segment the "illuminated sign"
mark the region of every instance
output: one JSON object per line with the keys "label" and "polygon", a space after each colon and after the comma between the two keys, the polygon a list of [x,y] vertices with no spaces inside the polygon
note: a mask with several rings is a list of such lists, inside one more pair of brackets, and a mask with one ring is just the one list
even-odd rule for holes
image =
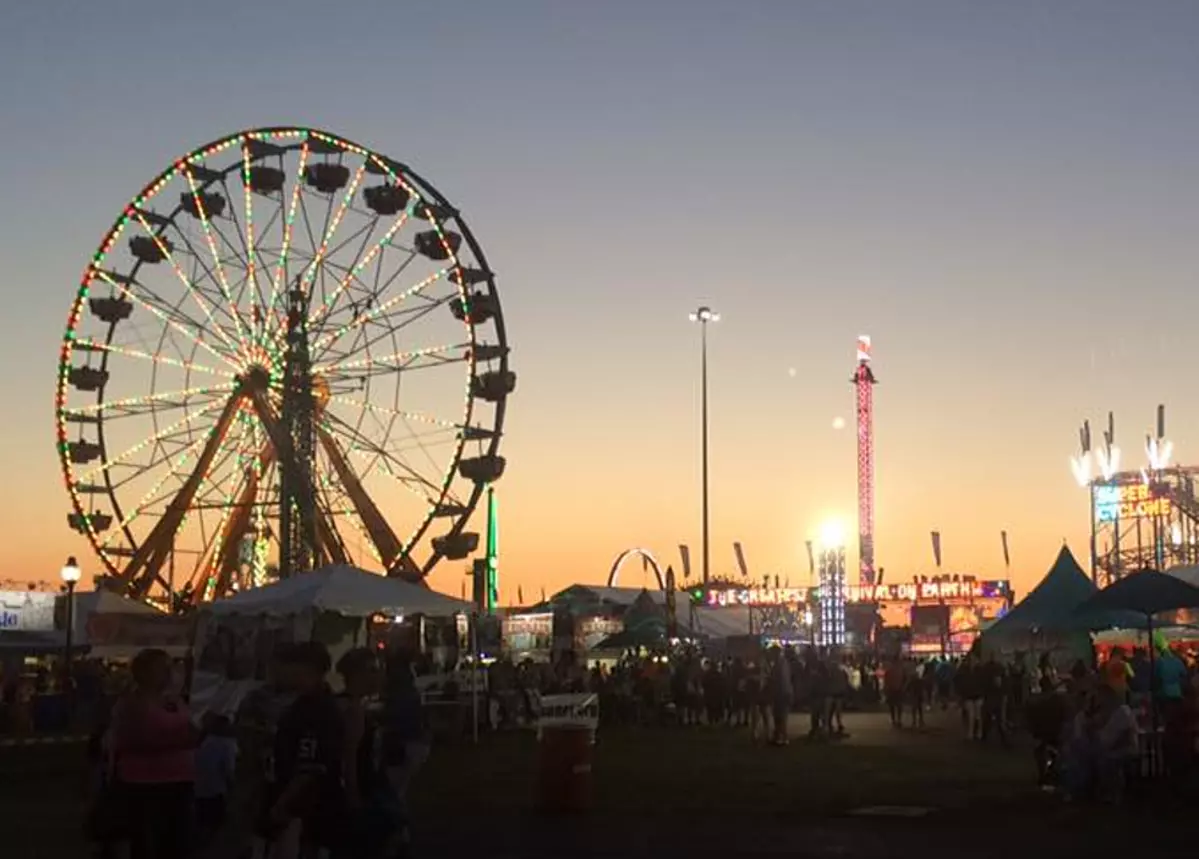
{"label": "illuminated sign", "polygon": [[1170,515],[1172,508],[1170,499],[1156,493],[1152,487],[1143,483],[1126,485],[1096,484],[1094,488],[1094,517],[1097,522],[1111,522],[1120,519],[1131,519]]}
{"label": "illuminated sign", "polygon": [[[889,584],[879,585],[849,585],[844,588],[847,603],[897,602],[941,602],[968,601],[976,599],[1010,598],[1010,584],[1006,580],[955,582],[951,581]],[[819,590],[807,588],[762,588],[740,589],[709,590],[706,599],[708,606],[772,606],[804,603],[817,598]]]}

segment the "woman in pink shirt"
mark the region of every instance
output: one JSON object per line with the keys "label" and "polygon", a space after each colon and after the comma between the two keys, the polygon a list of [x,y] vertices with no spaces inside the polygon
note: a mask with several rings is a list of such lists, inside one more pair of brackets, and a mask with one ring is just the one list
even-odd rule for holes
{"label": "woman in pink shirt", "polygon": [[171,680],[171,660],[167,653],[156,648],[140,651],[130,666],[134,687],[130,694],[118,704],[113,716],[112,745],[116,776],[127,798],[130,836],[130,859],[175,859],[185,855],[194,776],[194,752],[197,735],[184,705],[167,691]]}

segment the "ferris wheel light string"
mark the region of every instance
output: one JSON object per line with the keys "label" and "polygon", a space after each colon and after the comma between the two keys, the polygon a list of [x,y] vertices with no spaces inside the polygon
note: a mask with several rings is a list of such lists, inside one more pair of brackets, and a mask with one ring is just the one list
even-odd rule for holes
{"label": "ferris wheel light string", "polygon": [[195,448],[207,440],[207,436],[201,435],[191,442],[178,456],[177,462],[174,455],[164,459],[161,463],[171,465],[164,474],[150,489],[146,491],[134,506],[133,512],[126,515],[116,528],[101,542],[100,549],[108,548],[113,539],[121,535],[126,527],[143,512],[146,507],[158,500],[153,497],[167,480],[175,475],[175,467],[184,465],[194,452]]}
{"label": "ferris wheel light string", "polygon": [[461,348],[469,348],[470,343],[459,343],[455,344],[446,344],[415,350],[402,351],[383,356],[365,358],[351,361],[344,359],[317,367],[313,371],[325,374],[338,370],[358,369],[418,358],[450,351]]}
{"label": "ferris wheel light string", "polygon": [[310,286],[315,278],[316,272],[328,250],[330,240],[335,233],[349,208],[358,185],[365,174],[366,168],[366,161],[357,170],[348,190],[343,196],[337,211],[324,233],[321,244],[314,257],[300,277],[303,284]]}
{"label": "ferris wheel light string", "polygon": [[372,247],[368,253],[355,263],[333,292],[324,302],[317,312],[310,316],[308,323],[310,327],[316,325],[330,314],[342,292],[347,289],[349,285],[374,258],[391,240],[395,233],[404,225],[408,217],[408,209],[404,209],[381,239]]}
{"label": "ferris wheel light string", "polygon": [[227,378],[231,378],[234,374],[229,372],[183,360],[133,349],[128,347],[105,343],[89,338],[76,338],[70,332],[68,336],[84,351],[93,351],[106,352],[132,358],[147,360],[152,362],[176,367],[188,371],[202,372]]}
{"label": "ferris wheel light string", "polygon": [[235,348],[222,326],[218,324],[212,315],[207,304],[202,300],[199,292],[178,263],[173,254],[158,234],[153,231],[144,215],[132,206],[130,211],[135,213],[137,219],[149,237],[153,240],[170,264],[186,290],[193,298],[208,320],[214,331],[231,348]]}
{"label": "ferris wheel light string", "polygon": [[[262,295],[258,287],[254,247],[254,237],[252,192],[250,178],[249,135],[242,139],[242,169],[245,227],[245,233],[247,253],[247,279],[254,302]],[[259,341],[257,321],[251,315],[251,340]]]}
{"label": "ferris wheel light string", "polygon": [[87,482],[102,474],[111,467],[122,463],[135,454],[177,431],[191,420],[216,409],[219,406],[223,407],[224,403],[218,400],[212,403],[164,428],[150,437],[139,442],[116,457],[80,475],[79,482]]}
{"label": "ferris wheel light string", "polygon": [[187,163],[196,163],[204,158],[193,155],[185,162],[181,163],[180,168],[190,188],[197,212],[200,216],[203,232],[213,258],[218,285],[226,302],[229,306],[239,340],[245,341],[246,335],[242,325],[240,309],[233,300],[227,277],[222,263],[210,220],[202,194]]}
{"label": "ferris wheel light string", "polygon": [[284,225],[283,244],[272,282],[269,304],[263,313],[264,319],[262,337],[263,346],[266,344],[266,312],[272,312],[280,323],[278,330],[285,328],[283,317],[276,311],[275,302],[285,276],[284,272],[292,243],[294,224],[299,204],[303,177],[311,150],[306,136],[301,148],[297,171],[293,184],[291,199]]}
{"label": "ferris wheel light string", "polygon": [[156,402],[168,397],[180,397],[185,398],[204,395],[232,390],[236,385],[235,380],[218,385],[176,390],[105,402],[96,403],[79,406],[71,411],[75,414],[85,414],[98,413],[104,410],[151,403]]}
{"label": "ferris wheel light string", "polygon": [[446,275],[452,269],[448,268],[442,268],[430,275],[407,290],[403,292],[352,320],[319,340],[314,345],[314,350],[322,349],[335,342],[351,330],[375,318],[397,304],[422,291],[430,285]]}
{"label": "ferris wheel light string", "polygon": [[217,351],[205,341],[200,338],[156,307],[135,294],[126,286],[117,282],[106,272],[97,268],[92,268],[92,274],[93,278],[97,277],[109,284],[115,290],[138,304],[172,328],[218,359],[231,366],[235,366],[229,357]]}
{"label": "ferris wheel light string", "polygon": [[345,396],[334,396],[330,398],[330,402],[336,402],[366,410],[400,417],[422,423],[453,429],[460,429],[459,425],[451,421],[431,416],[364,402],[355,400]]}

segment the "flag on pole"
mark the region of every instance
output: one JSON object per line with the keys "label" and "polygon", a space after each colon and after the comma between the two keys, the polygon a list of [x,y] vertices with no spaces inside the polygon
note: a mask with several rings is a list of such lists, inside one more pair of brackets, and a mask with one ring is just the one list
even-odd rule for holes
{"label": "flag on pole", "polygon": [[683,570],[684,578],[689,579],[691,571],[689,548],[686,544],[680,544],[679,547]]}
{"label": "flag on pole", "polygon": [[734,542],[733,547],[740,573],[743,578],[748,578],[749,574],[742,547],[741,542]]}

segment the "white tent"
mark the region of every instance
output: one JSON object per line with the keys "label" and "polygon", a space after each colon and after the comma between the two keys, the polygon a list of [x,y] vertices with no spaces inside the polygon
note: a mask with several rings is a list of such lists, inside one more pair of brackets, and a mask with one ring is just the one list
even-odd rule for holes
{"label": "white tent", "polygon": [[334,613],[349,617],[366,617],[378,614],[397,616],[419,614],[444,617],[472,611],[472,604],[434,591],[424,586],[372,573],[347,565],[335,565],[299,575],[214,602],[206,608],[214,615],[257,615],[280,616],[295,615],[311,610]]}
{"label": "white tent", "polygon": [[[376,574],[346,565],[333,565],[216,601],[204,607],[197,639],[197,657],[192,679],[191,698],[194,711],[234,712],[244,695],[265,676],[266,664],[277,643],[320,639],[325,643],[334,661],[349,648],[366,644],[367,619],[375,615],[448,617],[472,611],[472,604],[433,591],[424,586]],[[337,683],[336,674],[329,681]]]}

